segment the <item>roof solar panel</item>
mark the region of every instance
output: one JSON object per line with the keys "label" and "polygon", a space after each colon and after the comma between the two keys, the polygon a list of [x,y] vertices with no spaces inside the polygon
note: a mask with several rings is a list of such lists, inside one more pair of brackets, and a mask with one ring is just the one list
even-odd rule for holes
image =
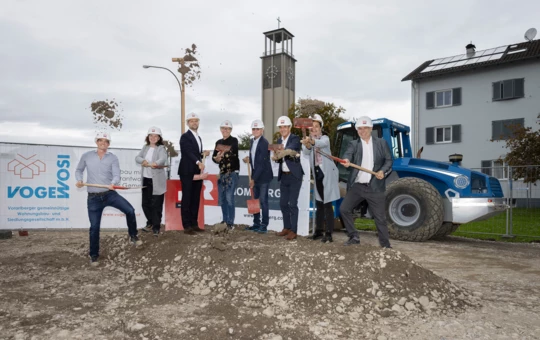
{"label": "roof solar panel", "polygon": [[494,53],[501,53],[505,51],[506,51],[506,50],[508,46],[503,46],[496,48]]}

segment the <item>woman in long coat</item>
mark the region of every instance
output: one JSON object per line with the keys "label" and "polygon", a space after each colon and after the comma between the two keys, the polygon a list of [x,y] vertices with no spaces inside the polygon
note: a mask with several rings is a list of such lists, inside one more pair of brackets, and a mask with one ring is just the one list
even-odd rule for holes
{"label": "woman in long coat", "polygon": [[320,239],[324,243],[333,241],[332,236],[334,225],[334,215],[332,202],[340,198],[339,185],[338,180],[339,175],[338,170],[333,160],[326,157],[315,151],[318,149],[326,154],[331,155],[330,141],[328,136],[322,134],[322,128],[324,123],[320,115],[315,114],[313,118],[313,127],[310,132],[310,136],[305,137],[302,141],[302,149],[304,154],[310,155],[310,159],[313,177],[315,182],[316,214],[316,229],[314,233],[310,238],[314,240]]}
{"label": "woman in long coat", "polygon": [[145,139],[146,143],[136,157],[136,162],[141,165],[141,175],[142,185],[146,187],[142,189],[142,205],[143,211],[147,220],[147,224],[142,230],[146,232],[153,231],[154,236],[158,236],[160,232],[164,199],[164,195],[166,191],[166,172],[164,167],[167,162],[167,153],[163,141],[161,130],[156,127],[151,127]]}

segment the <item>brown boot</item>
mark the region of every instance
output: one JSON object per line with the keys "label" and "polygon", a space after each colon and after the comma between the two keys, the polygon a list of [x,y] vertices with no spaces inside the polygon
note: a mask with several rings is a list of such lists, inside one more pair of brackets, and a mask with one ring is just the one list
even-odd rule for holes
{"label": "brown boot", "polygon": [[275,235],[278,236],[286,236],[291,232],[290,229],[285,229],[285,228],[280,232]]}
{"label": "brown boot", "polygon": [[290,231],[286,238],[286,240],[290,240],[289,241],[297,238],[297,234],[291,231]]}

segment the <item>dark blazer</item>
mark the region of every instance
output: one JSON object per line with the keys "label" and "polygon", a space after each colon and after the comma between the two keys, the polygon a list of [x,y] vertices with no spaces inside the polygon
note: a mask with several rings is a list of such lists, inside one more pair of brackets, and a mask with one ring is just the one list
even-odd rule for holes
{"label": "dark blazer", "polygon": [[[200,170],[197,164],[197,161],[202,161],[202,153],[195,138],[194,134],[189,130],[183,134],[180,139],[180,154],[181,158],[178,170],[178,175],[182,176],[183,175],[188,176],[192,176],[195,174],[199,174]],[[202,140],[200,140],[201,144],[202,149]]]}
{"label": "dark blazer", "polygon": [[[303,176],[304,172],[300,162],[300,157],[287,156],[277,161],[280,164],[278,174],[278,181],[282,180],[281,179],[282,173],[282,169],[281,162],[285,161],[292,174],[296,179],[301,180]],[[289,137],[285,146],[285,149],[291,149],[297,151],[299,154],[301,151],[301,145],[299,137],[291,133]],[[277,141],[278,145],[282,143],[282,138],[280,137]]]}
{"label": "dark blazer", "polygon": [[[263,135],[258,142],[257,147],[255,154],[255,159],[253,160],[251,156],[251,150],[253,143],[253,139],[250,139],[250,144],[249,159],[252,169],[252,179],[257,183],[269,183],[273,178],[273,173],[272,166],[270,162],[270,152],[268,149],[269,144]],[[256,164],[256,167],[253,167],[253,164]]]}
{"label": "dark blazer", "polygon": [[[372,137],[374,157],[374,168],[369,170],[376,172],[383,171],[386,177],[391,171],[393,162],[388,145],[384,139]],[[360,137],[359,139],[349,142],[347,149],[343,156],[343,159],[349,159],[350,162],[361,166],[363,150]],[[384,192],[386,188],[385,183],[385,179],[378,180],[373,174],[370,183],[372,189],[376,192]],[[347,186],[348,190],[353,185],[359,170],[351,167],[349,167],[349,176]]]}

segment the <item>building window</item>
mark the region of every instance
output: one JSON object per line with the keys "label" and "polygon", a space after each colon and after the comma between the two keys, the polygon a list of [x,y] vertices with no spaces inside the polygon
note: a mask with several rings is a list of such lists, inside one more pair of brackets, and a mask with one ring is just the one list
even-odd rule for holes
{"label": "building window", "polygon": [[524,127],[524,118],[520,118],[518,119],[510,119],[506,120],[492,121],[492,140],[505,140],[509,138],[513,135],[513,130],[517,127]]}
{"label": "building window", "polygon": [[461,142],[461,125],[451,125],[447,126],[443,126],[433,127],[426,128],[426,144],[436,144],[453,143],[457,143]]}
{"label": "building window", "polygon": [[492,83],[493,92],[492,99],[494,101],[499,101],[520,98],[524,98],[524,77],[519,79],[513,79],[500,81]]}
{"label": "building window", "polygon": [[455,106],[461,105],[461,88],[455,88],[453,89],[441,90],[437,91],[427,92],[426,95],[426,109],[442,108],[446,107]]}
{"label": "building window", "polygon": [[481,172],[487,175],[500,179],[508,179],[508,166],[501,160],[482,160],[481,163]]}
{"label": "building window", "polygon": [[435,143],[451,143],[452,141],[451,134],[452,136],[452,129],[451,125],[446,127],[438,127],[434,128],[435,132]]}
{"label": "building window", "polygon": [[436,101],[435,103],[435,107],[441,107],[452,106],[452,90],[446,90],[444,91],[439,91],[435,93]]}

